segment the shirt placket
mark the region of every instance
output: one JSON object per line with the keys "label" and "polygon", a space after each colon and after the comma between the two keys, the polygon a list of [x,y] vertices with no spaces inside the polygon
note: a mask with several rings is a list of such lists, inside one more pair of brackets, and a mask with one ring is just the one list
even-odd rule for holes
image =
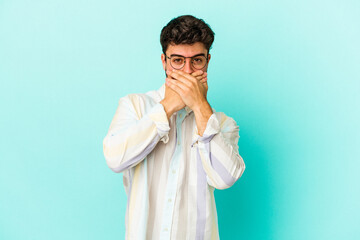
{"label": "shirt placket", "polygon": [[164,202],[163,215],[161,228],[160,235],[160,240],[169,240],[171,235],[171,228],[173,216],[176,193],[178,182],[179,169],[181,156],[182,155],[181,146],[181,142],[182,138],[181,133],[181,128],[182,122],[185,116],[185,109],[181,109],[177,114],[176,119],[176,142],[175,151],[171,160],[168,174],[168,178]]}

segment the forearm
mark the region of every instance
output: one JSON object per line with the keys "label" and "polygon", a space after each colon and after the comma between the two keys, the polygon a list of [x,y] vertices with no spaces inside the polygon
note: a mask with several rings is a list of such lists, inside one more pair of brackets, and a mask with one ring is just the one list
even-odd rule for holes
{"label": "forearm", "polygon": [[119,119],[125,115],[126,115],[121,109],[127,109],[123,107],[117,112],[113,120],[107,135],[106,136],[103,141],[103,150],[106,161],[109,167],[115,172],[121,172],[136,165],[141,161],[153,150],[160,139],[165,143],[168,141],[168,133],[170,129],[166,117],[164,110],[160,104],[156,104],[148,114],[144,114],[140,119]]}
{"label": "forearm", "polygon": [[205,171],[208,177],[208,183],[214,187],[218,189],[225,189],[231,187],[241,176],[245,169],[245,165],[243,159],[233,147],[225,142],[220,133],[213,138],[210,142],[206,143],[199,142],[197,146],[199,152],[198,156],[199,156],[202,163]]}
{"label": "forearm", "polygon": [[[197,139],[197,155],[203,166],[206,173],[209,185],[210,185],[218,189],[225,189],[231,187],[241,176],[245,169],[245,164],[241,156],[239,155],[237,143],[239,138],[238,131],[239,130],[234,121],[220,119],[220,124],[215,114],[213,114],[209,120],[206,130],[202,136]],[[222,132],[219,125],[223,126]]]}
{"label": "forearm", "polygon": [[130,127],[124,131],[120,132],[115,135],[108,134],[103,141],[103,149],[105,158],[109,167],[115,172],[121,172],[125,170],[134,166],[146,157],[156,145],[160,138],[157,133],[156,126],[148,120],[143,120],[145,121],[140,121],[136,124],[134,126]]}
{"label": "forearm", "polygon": [[197,107],[192,111],[194,111],[195,119],[199,135],[202,136],[206,128],[208,120],[213,113],[213,112],[210,105],[207,101],[205,101],[197,105]]}
{"label": "forearm", "polygon": [[160,100],[160,104],[162,104],[166,113],[167,117],[168,121],[169,120],[171,116],[172,116],[175,111],[174,104],[170,102],[165,99],[164,98],[161,102]]}

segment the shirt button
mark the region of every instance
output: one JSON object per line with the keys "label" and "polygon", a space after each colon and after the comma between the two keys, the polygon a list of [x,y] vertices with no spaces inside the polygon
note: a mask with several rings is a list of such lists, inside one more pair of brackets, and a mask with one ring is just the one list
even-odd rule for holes
{"label": "shirt button", "polygon": [[182,117],[182,113],[180,113],[179,117],[181,118]]}
{"label": "shirt button", "polygon": [[169,198],[168,201],[169,202],[171,202],[173,200]]}
{"label": "shirt button", "polygon": [[175,174],[177,172],[174,170],[172,170],[172,173]]}
{"label": "shirt button", "polygon": [[180,145],[180,141],[178,141],[177,145]]}
{"label": "shirt button", "polygon": [[168,228],[164,228],[164,231],[168,231]]}

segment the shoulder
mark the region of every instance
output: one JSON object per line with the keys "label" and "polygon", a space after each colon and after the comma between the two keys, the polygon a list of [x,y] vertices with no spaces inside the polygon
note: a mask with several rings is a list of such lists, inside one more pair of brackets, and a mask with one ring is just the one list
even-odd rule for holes
{"label": "shoulder", "polygon": [[126,101],[135,105],[150,103],[154,103],[162,101],[161,100],[161,95],[159,91],[160,90],[153,90],[143,93],[135,93],[127,94],[127,95],[120,98],[120,100]]}
{"label": "shoulder", "polygon": [[146,93],[132,93],[124,96],[119,99],[119,106],[123,108],[126,108],[128,112],[129,111],[136,112],[136,114],[140,119],[142,117],[145,112],[149,111],[157,102],[152,96]]}

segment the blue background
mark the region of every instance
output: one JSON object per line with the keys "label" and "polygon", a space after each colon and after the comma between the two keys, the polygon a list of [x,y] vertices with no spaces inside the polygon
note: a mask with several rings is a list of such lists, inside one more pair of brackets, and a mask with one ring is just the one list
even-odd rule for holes
{"label": "blue background", "polygon": [[0,239],[40,239],[124,239],[126,196],[122,183],[122,174],[113,173],[106,165],[102,150],[102,143],[116,109],[119,98],[129,93],[140,93],[159,88],[165,79],[160,59],[161,50],[159,39],[161,28],[174,17],[185,14],[192,14],[208,22],[216,34],[209,69],[209,102],[215,109],[233,117],[240,127],[239,151],[246,164],[246,170],[237,183],[228,190],[215,190],[221,239],[275,239],[280,240],[299,239],[360,239],[359,134],[360,70],[360,2],[347,0],[261,1],[118,1],[112,0],[94,1],[55,0],[51,1],[0,0],[0,132]]}

